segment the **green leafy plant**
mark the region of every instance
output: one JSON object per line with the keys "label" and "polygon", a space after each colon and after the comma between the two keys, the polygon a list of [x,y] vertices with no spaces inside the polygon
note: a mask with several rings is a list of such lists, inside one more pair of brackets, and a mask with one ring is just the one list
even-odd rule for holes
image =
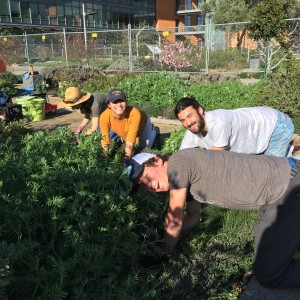
{"label": "green leafy plant", "polygon": [[208,83],[204,83],[191,86],[189,90],[189,94],[194,97],[204,106],[206,110],[223,109],[232,109],[242,107],[247,107],[256,106],[257,103],[255,98],[254,93],[258,86],[256,85],[245,85],[240,82],[222,82],[217,84]]}
{"label": "green leafy plant", "polygon": [[154,73],[152,74],[139,75],[132,78],[127,78],[121,81],[118,85],[118,87],[124,90],[128,98],[129,104],[136,106],[144,110],[151,116],[157,116],[161,114],[169,107],[173,107],[182,95],[186,95],[187,90],[189,85],[187,81],[181,79],[177,76],[166,73]]}
{"label": "green leafy plant", "polygon": [[299,85],[300,79],[300,72],[294,59],[289,56],[286,62],[286,71],[279,73],[275,73],[268,76],[268,80],[261,84],[257,90],[255,94],[257,101],[258,105],[264,105],[272,107],[281,111],[289,115],[293,119],[295,126],[295,132],[300,132],[300,107],[299,103],[300,93]]}

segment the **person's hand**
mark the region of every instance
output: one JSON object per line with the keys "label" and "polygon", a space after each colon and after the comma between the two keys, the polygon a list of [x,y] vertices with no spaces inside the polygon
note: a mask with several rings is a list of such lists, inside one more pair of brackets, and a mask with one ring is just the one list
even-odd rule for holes
{"label": "person's hand", "polygon": [[78,127],[75,132],[78,136],[84,129],[84,126],[80,126],[82,125],[78,126]]}
{"label": "person's hand", "polygon": [[93,131],[92,129],[88,129],[86,132],[86,135],[90,135],[94,132]]}

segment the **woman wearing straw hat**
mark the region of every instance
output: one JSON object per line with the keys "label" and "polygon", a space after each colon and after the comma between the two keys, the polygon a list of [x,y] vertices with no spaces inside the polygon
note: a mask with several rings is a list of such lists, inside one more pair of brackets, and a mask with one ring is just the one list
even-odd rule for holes
{"label": "woman wearing straw hat", "polygon": [[68,87],[65,92],[65,96],[63,100],[60,105],[60,107],[64,107],[69,108],[75,110],[79,109],[84,116],[84,117],[81,123],[78,127],[76,131],[77,134],[80,134],[88,124],[92,121],[91,129],[87,130],[86,134],[90,134],[95,131],[98,131],[100,114],[107,108],[107,99],[106,95],[102,94],[92,93],[83,93],[76,87]]}

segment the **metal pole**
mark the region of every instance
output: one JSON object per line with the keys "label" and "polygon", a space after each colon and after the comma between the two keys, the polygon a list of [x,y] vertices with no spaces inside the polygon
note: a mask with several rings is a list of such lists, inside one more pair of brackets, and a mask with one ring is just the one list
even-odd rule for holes
{"label": "metal pole", "polygon": [[209,65],[209,55],[210,39],[210,17],[208,17],[207,32],[206,47],[206,73],[208,73]]}
{"label": "metal pole", "polygon": [[247,61],[249,65],[250,59],[250,40],[248,37],[248,54]]}
{"label": "metal pole", "polygon": [[131,24],[128,24],[128,40],[129,56],[129,71],[132,72],[132,48],[131,33]]}
{"label": "metal pole", "polygon": [[50,41],[51,41],[51,46],[52,56],[53,61],[54,59],[54,51],[53,42],[52,37]]}
{"label": "metal pole", "polygon": [[25,48],[26,46],[25,51],[27,59],[27,62],[29,66],[30,64],[29,54],[28,47],[27,34],[25,30]]}
{"label": "metal pole", "polygon": [[86,20],[85,5],[86,4],[82,3],[83,19],[84,36],[85,48],[86,58],[87,66],[89,66],[88,59],[88,49],[87,40],[86,25]]}
{"label": "metal pole", "polygon": [[266,37],[266,46],[265,59],[264,74],[264,75],[265,80],[267,76],[267,72],[268,56],[268,37]]}
{"label": "metal pole", "polygon": [[65,54],[66,64],[68,67],[68,63],[67,50],[66,35],[65,26],[63,29],[64,42]]}

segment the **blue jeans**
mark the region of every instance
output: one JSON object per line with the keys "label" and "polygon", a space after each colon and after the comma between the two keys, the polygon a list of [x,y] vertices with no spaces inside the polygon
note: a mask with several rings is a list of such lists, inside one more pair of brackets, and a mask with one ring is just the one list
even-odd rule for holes
{"label": "blue jeans", "polygon": [[115,141],[119,139],[120,138],[116,133],[111,130],[110,131],[110,139],[111,141]]}
{"label": "blue jeans", "polygon": [[285,157],[289,154],[290,144],[294,131],[294,126],[292,121],[290,117],[279,111],[278,112],[278,118],[276,123],[272,134],[267,148],[265,152],[263,153],[266,155],[271,155],[279,157]]}
{"label": "blue jeans", "polygon": [[[116,133],[111,130],[110,129],[109,135],[110,133],[110,139],[111,141],[115,141],[120,138]],[[101,132],[100,127],[99,125],[97,131],[97,132]]]}
{"label": "blue jeans", "polygon": [[144,147],[151,148],[152,148],[153,145],[156,137],[156,132],[153,128],[150,118],[148,116],[147,122],[143,131],[139,137],[139,144]]}

